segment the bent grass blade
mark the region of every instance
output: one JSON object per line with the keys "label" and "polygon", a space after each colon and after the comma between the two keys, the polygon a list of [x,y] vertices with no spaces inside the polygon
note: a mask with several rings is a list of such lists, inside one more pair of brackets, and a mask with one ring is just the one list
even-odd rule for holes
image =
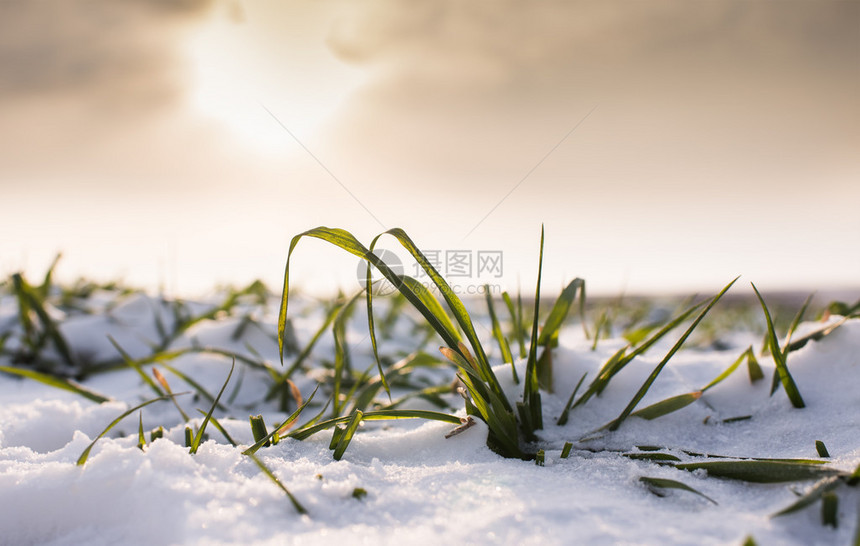
{"label": "bent grass blade", "polygon": [[299,514],[304,515],[308,514],[307,510],[303,507],[295,497],[263,462],[259,458],[252,454],[248,454],[249,457],[268,478],[280,489],[286,494],[295,509]]}
{"label": "bent grass blade", "polygon": [[660,489],[675,489],[693,493],[716,505],[718,504],[715,500],[695,489],[679,481],[663,478],[659,478],[642,476],[638,479],[649,487],[647,488],[659,496],[664,496],[657,491]]}
{"label": "bent grass blade", "polygon": [[611,431],[616,431],[645,395],[664,367],[674,355],[681,347],[689,336],[712,308],[737,280],[736,278],[728,284],[713,298],[710,301],[658,365],[654,369],[645,382],[627,406],[617,418],[604,427]]}
{"label": "bent grass blade", "polygon": [[770,350],[773,359],[781,382],[792,405],[796,408],[804,408],[805,404],[793,379],[786,365],[786,355],[788,354],[780,349],[779,342],[775,330],[772,318],[767,306],[757,288],[752,283],[752,286],[764,312],[767,324],[767,337]]}
{"label": "bent grass blade", "polygon": [[234,361],[228,374],[227,378],[224,383],[214,401],[209,411],[206,415],[191,443],[190,450],[191,455],[196,453],[202,440],[204,432],[211,418],[214,411],[218,405],[219,401],[225,390],[229,382],[235,368],[235,361]]}
{"label": "bent grass blade", "polygon": [[102,403],[112,401],[115,399],[97,392],[80,384],[73,380],[31,370],[6,366],[0,366],[0,371],[10,374],[31,379],[52,387],[72,392],[97,403]]}
{"label": "bent grass blade", "polygon": [[143,408],[153,403],[172,398],[189,393],[178,393],[158,397],[144,402],[124,412],[110,423],[86,448],[78,459],[76,463],[79,466],[84,465],[92,449],[98,440],[108,433],[111,429],[126,417]]}

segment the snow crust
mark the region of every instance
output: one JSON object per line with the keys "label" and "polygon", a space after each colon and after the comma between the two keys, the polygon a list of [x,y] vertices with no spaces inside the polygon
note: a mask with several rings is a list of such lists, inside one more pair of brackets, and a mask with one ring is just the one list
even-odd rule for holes
{"label": "snow crust", "polygon": [[[332,460],[327,431],[305,441],[287,440],[257,453],[310,513],[299,516],[282,492],[215,429],[194,457],[182,444],[183,426],[169,402],[150,405],[142,411],[145,431],[166,423],[168,434],[141,450],[136,447],[137,413],[96,444],[85,467],[74,465],[81,452],[114,417],[152,395],[133,371],[123,370],[96,375],[85,384],[118,400],[97,404],[29,380],[0,376],[0,544],[98,545],[103,544],[445,544],[456,543],[557,544],[739,544],[749,535],[761,544],[844,544],[851,541],[857,524],[858,494],[850,488],[839,490],[839,528],[822,527],[818,504],[787,517],[769,517],[797,499],[789,484],[760,485],[716,478],[619,456],[642,445],[743,457],[816,457],[815,440],[823,440],[832,455],[831,467],[853,471],[860,459],[860,320],[852,320],[828,337],[790,354],[789,367],[808,407],[795,410],[782,390],[769,397],[773,365],[768,356],[760,359],[766,379],[751,385],[744,366],[690,407],[653,421],[631,418],[616,432],[576,446],[569,459],[559,458],[564,441],[574,441],[616,417],[675,340],[674,335],[631,363],[600,397],[573,412],[566,427],[554,423],[578,379],[588,371],[588,381],[624,340],[604,340],[595,351],[575,328],[564,329],[554,355],[555,393],[544,395],[545,428],[539,436],[547,454],[545,466],[500,457],[486,447],[487,428],[481,423],[447,440],[450,424],[417,421],[367,425],[357,434],[341,462]],[[134,357],[142,357],[157,337],[151,315],[160,311],[143,296],[137,296],[92,315],[69,317],[61,326],[74,351],[97,359],[117,356],[106,335],[110,335]],[[672,360],[639,407],[704,386],[728,367],[755,337],[721,351],[683,350]],[[263,401],[264,379],[250,371],[227,416],[215,413],[236,441],[247,446],[253,442],[246,416],[262,412],[269,423],[285,417]],[[200,323],[174,342],[175,349],[196,344],[246,352],[246,339],[233,339],[238,319],[228,317]],[[189,353],[172,364],[216,393],[231,364],[226,357]],[[676,490],[657,498],[638,479],[642,475],[680,480],[719,502]],[[267,316],[266,329],[244,333],[274,362],[278,351],[270,337],[276,322]],[[318,316],[295,319],[296,335],[307,340],[318,325]],[[515,400],[522,387],[512,384],[510,366],[498,366],[496,372]],[[349,337],[360,353],[364,336],[362,320],[353,320]],[[330,340],[315,350],[313,358],[332,358]],[[309,376],[296,379],[306,396],[315,382]],[[405,336],[386,343],[408,347],[412,340]],[[209,403],[184,401],[187,412]],[[723,424],[723,419],[751,415],[751,419]],[[357,487],[368,491],[363,499],[352,496]],[[804,324],[807,331],[822,325]]]}

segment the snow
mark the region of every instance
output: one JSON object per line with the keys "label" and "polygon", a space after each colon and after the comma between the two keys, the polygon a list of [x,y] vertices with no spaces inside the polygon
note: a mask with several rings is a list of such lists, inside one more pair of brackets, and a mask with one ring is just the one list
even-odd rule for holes
{"label": "snow", "polygon": [[[545,427],[539,436],[546,453],[545,466],[500,457],[486,447],[487,428],[482,422],[447,440],[452,424],[414,420],[364,424],[340,462],[331,458],[329,430],[302,441],[288,439],[256,453],[309,512],[299,515],[281,490],[213,428],[195,456],[183,444],[184,425],[170,402],[155,403],[142,410],[145,431],[165,424],[166,436],[137,449],[137,412],[96,443],[84,467],[74,464],[85,448],[117,415],[153,395],[134,371],[125,369],[94,375],[84,384],[117,400],[101,404],[32,381],[0,376],[0,544],[354,544],[508,543],[517,544],[740,544],[749,535],[761,544],[844,544],[854,539],[859,497],[851,487],[839,488],[839,527],[823,527],[817,504],[789,516],[770,518],[811,484],[752,484],[693,473],[619,455],[643,445],[657,445],[682,457],[684,450],[743,457],[816,457],[815,440],[823,440],[832,456],[829,466],[852,472],[860,461],[860,320],[850,320],[829,336],[790,354],[789,367],[808,407],[793,409],[783,390],[768,396],[774,367],[768,356],[760,359],[766,379],[751,385],[744,366],[694,404],[652,422],[630,417],[619,430],[576,445],[569,459],[559,458],[563,443],[581,438],[615,418],[680,334],[672,335],[626,367],[600,396],[574,411],[563,428],[554,423],[581,374],[589,372],[587,382],[624,340],[601,340],[595,352],[576,327],[566,327],[554,352],[555,392],[543,395]],[[137,359],[160,340],[154,316],[172,320],[164,301],[138,294],[121,298],[99,295],[92,313],[62,316],[61,330],[75,353],[96,360],[118,357],[108,335]],[[674,357],[638,407],[702,387],[727,368],[750,343],[760,349],[760,336],[733,335],[728,350],[684,349]],[[213,346],[248,355],[246,343],[276,363],[274,308],[253,310],[261,321],[234,340],[239,318],[222,317],[197,323],[172,342],[169,347]],[[269,424],[286,417],[263,399],[266,391],[264,372],[248,369],[228,412],[214,413],[236,441],[245,446],[253,443],[247,415],[262,413]],[[170,363],[216,393],[230,369],[230,358],[206,353],[187,353]],[[668,489],[660,498],[639,481],[641,475],[679,480],[719,502],[715,505],[692,493]],[[357,370],[371,361],[361,311],[349,324]],[[295,334],[305,343],[319,325],[320,316],[298,317]],[[510,365],[495,369],[513,401],[522,390],[511,381]],[[400,339],[381,341],[381,347],[410,347],[409,328],[399,328]],[[310,357],[315,361],[334,358],[328,335]],[[7,298],[0,302],[0,324],[9,324],[16,311]],[[311,377],[294,378],[306,397],[316,384]],[[209,403],[185,397],[181,402],[188,413]],[[177,392],[183,382],[162,369]],[[748,420],[722,424],[723,419],[748,415]],[[822,324],[806,323],[801,331],[817,330]],[[357,487],[368,492],[356,499]]]}

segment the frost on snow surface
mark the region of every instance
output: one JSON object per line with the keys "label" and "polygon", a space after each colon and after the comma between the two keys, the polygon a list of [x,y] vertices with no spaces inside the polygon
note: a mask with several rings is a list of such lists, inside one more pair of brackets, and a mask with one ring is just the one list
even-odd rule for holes
{"label": "frost on snow surface", "polygon": [[[616,417],[680,334],[675,333],[632,362],[599,397],[572,412],[565,427],[554,423],[580,377],[587,371],[586,385],[605,361],[626,342],[619,339],[601,340],[595,351],[574,326],[563,330],[554,353],[554,390],[543,394],[544,427],[538,438],[547,455],[545,465],[501,457],[486,447],[487,429],[482,422],[446,440],[454,425],[420,420],[364,423],[341,461],[335,461],[329,448],[331,430],[302,441],[287,439],[256,453],[309,512],[300,516],[284,494],[241,450],[254,442],[247,417],[261,412],[269,424],[287,416],[264,399],[268,388],[264,371],[237,366],[224,400],[242,377],[239,392],[215,416],[240,447],[232,447],[213,426],[195,456],[184,445],[184,424],[171,402],[154,403],[141,411],[148,444],[139,450],[137,411],[96,443],[85,466],[74,464],[85,448],[116,416],[154,395],[134,370],[123,368],[90,376],[83,384],[116,400],[100,404],[32,380],[0,375],[0,544],[44,544],[448,544],[471,543],[546,544],[740,544],[750,535],[760,544],[850,544],[857,526],[858,492],[849,486],[838,489],[838,527],[822,526],[820,501],[787,517],[770,517],[793,502],[815,482],[760,484],[724,479],[623,456],[649,445],[684,458],[684,451],[740,457],[816,458],[815,441],[823,441],[832,456],[827,465],[850,473],[860,460],[860,320],[850,320],[831,335],[790,354],[788,365],[807,407],[794,409],[782,389],[769,396],[774,367],[769,355],[759,358],[766,379],[751,384],[744,365],[692,405],[651,422],[632,416],[615,432],[576,442]],[[145,295],[131,295],[80,314],[56,317],[62,333],[76,356],[96,363],[119,357],[108,335],[133,358],[144,358],[161,339],[155,315],[167,331],[174,317]],[[198,322],[169,341],[169,349],[211,346],[249,356],[249,346],[277,368],[276,318],[262,312],[253,326],[240,328],[241,318],[218,316]],[[760,350],[760,337],[752,337],[725,350],[684,349],[673,358],[638,407],[701,388],[728,367],[751,342]],[[230,369],[230,357],[191,351],[168,363],[216,394]],[[348,338],[356,371],[373,363],[360,311],[349,324]],[[657,497],[639,478],[643,476],[681,481],[717,502],[678,489],[663,489]],[[296,337],[306,344],[324,318],[313,312],[292,318]],[[380,341],[382,347],[403,355],[417,343],[405,326],[394,339]],[[198,426],[210,402],[187,395],[177,399]],[[312,365],[335,358],[329,332],[309,356]],[[512,383],[510,366],[498,366],[496,373],[514,401],[523,388]],[[306,398],[317,378],[312,371],[293,377]],[[9,323],[16,311],[7,299],[0,306],[0,323]],[[189,387],[180,378],[161,368],[176,393]],[[449,413],[463,415],[462,400],[451,394]],[[149,442],[148,430],[165,425],[165,437]],[[575,442],[570,458],[559,457],[565,441]],[[6,340],[6,351],[15,351],[14,337]],[[807,332],[821,325],[804,323]]]}

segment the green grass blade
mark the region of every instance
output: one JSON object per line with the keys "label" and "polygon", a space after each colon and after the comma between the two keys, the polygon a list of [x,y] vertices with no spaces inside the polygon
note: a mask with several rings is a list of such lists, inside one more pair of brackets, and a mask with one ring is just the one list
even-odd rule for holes
{"label": "green grass blade", "polygon": [[508,343],[503,334],[500,323],[496,314],[489,288],[489,285],[485,285],[485,298],[492,326],[492,332],[500,349],[501,358],[503,363],[510,363],[512,372],[513,380],[515,384],[519,384],[519,381],[514,364],[514,359]]}
{"label": "green grass blade", "polygon": [[786,392],[792,404],[796,408],[804,408],[805,404],[793,379],[787,367],[786,362],[785,353],[781,351],[771,316],[769,311],[761,295],[753,283],[752,286],[761,305],[765,315],[767,323],[767,335],[772,357],[776,366],[779,377]]}
{"label": "green grass blade", "polygon": [[542,410],[539,398],[539,381],[537,361],[540,296],[544,242],[544,229],[542,225],[539,258],[539,263],[535,294],[534,312],[530,346],[525,375],[525,382],[523,394],[523,404],[528,415],[528,421],[526,428],[527,435],[533,435],[534,430],[543,429],[542,418]]}
{"label": "green grass blade", "polygon": [[[460,419],[455,416],[439,412],[424,410],[410,410],[396,409],[394,410],[383,410],[367,412],[363,412],[362,419],[366,421],[383,420],[411,419],[418,418],[445,422],[457,425],[461,424]],[[308,427],[291,432],[286,436],[299,440],[304,440],[321,431],[349,421],[353,417],[349,416],[345,416],[320,422]]]}
{"label": "green grass blade", "polygon": [[264,463],[257,457],[253,454],[247,454],[251,459],[266,476],[287,495],[293,506],[298,513],[304,515],[308,513],[307,511],[293,495]]}
{"label": "green grass blade", "polygon": [[34,380],[49,386],[75,393],[85,398],[98,403],[113,401],[113,399],[82,385],[71,379],[59,377],[48,374],[26,369],[4,366],[0,366],[0,371],[10,374]]}
{"label": "green grass blade", "polygon": [[333,457],[336,460],[340,460],[345,452],[363,418],[363,412],[360,410],[355,410],[351,416],[345,429],[341,435],[334,450]]}
{"label": "green grass blade", "polygon": [[511,321],[513,325],[514,334],[519,346],[519,358],[527,358],[527,353],[525,347],[524,331],[522,325],[522,318],[521,313],[518,314],[516,309],[509,294],[505,291],[502,296],[511,317]]}
{"label": "green grass blade", "polygon": [[[346,401],[341,399],[341,389],[343,382],[344,371],[349,369],[349,356],[348,347],[346,341],[346,322],[349,318],[354,304],[358,297],[362,295],[362,292],[357,292],[341,309],[334,322],[332,329],[335,347],[335,360],[333,390],[333,414],[337,417]],[[383,386],[386,385],[380,363],[380,377],[383,377]]]}
{"label": "green grass blade", "polygon": [[822,508],[821,512],[822,518],[822,525],[834,528],[834,529],[838,527],[838,498],[834,492],[827,492],[822,497]]}
{"label": "green grass blade", "polygon": [[679,410],[697,401],[702,395],[701,391],[697,391],[675,396],[668,398],[637,411],[630,414],[630,416],[639,417],[648,420],[652,420],[661,417]]}
{"label": "green grass blade", "polygon": [[675,489],[690,492],[700,496],[703,498],[716,505],[718,504],[716,501],[697,490],[679,481],[668,479],[642,476],[638,479],[644,483],[654,492],[660,494],[654,489]]}
{"label": "green grass blade", "polygon": [[815,444],[816,450],[819,456],[823,458],[830,458],[830,455],[823,441],[817,440],[816,439]]}
{"label": "green grass blade", "polygon": [[565,425],[568,421],[569,417],[569,413],[571,409],[573,402],[577,393],[584,381],[587,374],[587,372],[582,375],[580,379],[576,385],[563,410],[557,421],[557,425],[561,426]]}
{"label": "green grass blade", "polygon": [[569,457],[572,447],[572,443],[570,442],[565,442],[561,453],[560,458],[565,459]]}
{"label": "green grass blade", "polygon": [[342,305],[335,305],[327,313],[323,323],[295,359],[289,368],[284,372],[283,377],[288,378],[297,370],[308,357],[320,338],[328,329],[340,311]]}
{"label": "green grass blade", "polygon": [[639,390],[627,406],[618,417],[607,426],[610,431],[615,431],[622,424],[645,395],[659,374],[665,366],[674,355],[678,351],[689,336],[711,309],[731,287],[738,280],[736,278],[725,286],[708,304],[700,313],[663,359],[652,372]]}
{"label": "green grass blade", "polygon": [[[580,295],[580,302],[579,309],[580,317],[584,330],[586,325],[585,316],[585,282],[582,278],[577,278],[572,281],[564,288],[554,304],[546,321],[538,339],[538,345],[543,346],[554,346],[557,342],[558,333],[569,312],[570,308],[578,292]],[[588,338],[587,329],[585,333]]]}
{"label": "green grass blade", "polygon": [[109,424],[87,447],[82,453],[76,463],[79,466],[84,465],[92,449],[98,440],[108,433],[111,429],[126,417],[141,409],[146,406],[156,402],[164,400],[188,393],[179,393],[159,397],[148,400],[128,410],[123,413]]}
{"label": "green grass blade", "polygon": [[783,350],[783,358],[787,358],[787,356],[790,351],[792,337],[798,326],[803,319],[803,317],[814,295],[815,294],[810,294],[806,299],[790,324],[786,336],[785,346]]}
{"label": "green grass blade", "polygon": [[[237,447],[238,445],[229,434],[226,430],[214,416],[210,416],[210,420],[213,425],[225,438],[233,447]],[[198,408],[197,410],[201,415],[205,416],[208,414],[202,410]]]}
{"label": "green grass blade", "polygon": [[583,394],[574,404],[575,408],[587,402],[592,396],[600,394],[606,387],[614,376],[618,373],[631,361],[637,356],[644,353],[663,337],[687,319],[690,315],[707,303],[702,302],[691,306],[670,322],[666,324],[646,341],[627,354],[628,347],[623,348],[618,351],[605,363],[600,372]]}
{"label": "green grass blade", "polygon": [[764,374],[757,360],[752,346],[750,346],[744,354],[747,359],[747,365],[749,378],[751,383],[754,383],[760,380],[764,379]]}
{"label": "green grass blade", "polygon": [[[292,413],[283,423],[278,426],[270,433],[266,433],[266,435],[259,438],[255,437],[255,443],[241,453],[245,455],[251,455],[261,448],[270,444],[275,435],[284,432],[291,424],[295,422],[302,412],[310,403],[318,391],[320,385],[318,384],[307,400]],[[323,408],[323,413],[327,408],[327,406]],[[294,432],[289,435],[293,436]]]}
{"label": "green grass blade", "polygon": [[227,386],[235,368],[235,361],[234,361],[226,379],[214,401],[209,411],[206,415],[192,442],[190,453],[194,455],[197,451],[201,442],[205,430],[211,418],[213,413],[218,405],[218,403]]}
{"label": "green grass blade", "polygon": [[140,363],[133,359],[116,341],[112,336],[108,335],[107,337],[110,342],[117,350],[126,364],[138,373],[141,378],[153,391],[158,396],[164,396],[165,392],[142,370]]}
{"label": "green grass blade", "polygon": [[143,451],[146,444],[146,440],[143,428],[142,417],[142,410],[139,414],[138,442],[137,447]]}
{"label": "green grass blade", "polygon": [[[162,362],[160,365],[181,379],[194,389],[204,398],[211,402],[216,402],[216,398],[194,379],[174,367]],[[224,410],[226,409],[222,404],[218,403],[218,409]]]}
{"label": "green grass blade", "polygon": [[729,461],[713,461],[685,463],[675,465],[678,469],[691,471],[701,469],[706,470],[709,476],[720,477],[757,483],[774,483],[817,479],[840,474],[840,471],[818,464],[765,460],[731,460]]}
{"label": "green grass blade", "polygon": [[838,487],[842,481],[838,476],[831,476],[822,479],[816,483],[803,495],[796,501],[787,507],[771,515],[771,517],[777,517],[789,514],[800,510],[812,504],[818,500],[826,493]]}
{"label": "green grass blade", "polygon": [[63,337],[54,321],[47,312],[44,306],[44,298],[40,297],[36,290],[27,283],[20,274],[17,273],[12,276],[14,288],[19,300],[19,304],[22,310],[29,309],[36,313],[47,337],[51,339],[56,349],[65,363],[71,366],[75,366],[75,361],[64,337]]}

